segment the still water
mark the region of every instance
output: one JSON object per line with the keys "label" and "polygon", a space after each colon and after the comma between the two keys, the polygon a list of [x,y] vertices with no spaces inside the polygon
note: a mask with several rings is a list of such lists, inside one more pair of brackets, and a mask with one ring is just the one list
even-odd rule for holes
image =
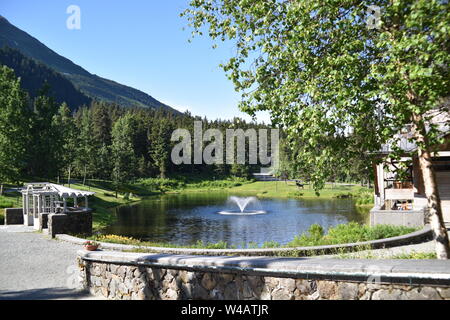
{"label": "still water", "polygon": [[281,244],[285,244],[292,240],[297,235],[307,230],[309,226],[316,223],[322,225],[326,231],[331,226],[352,221],[364,223],[367,219],[367,214],[359,212],[351,199],[262,199],[248,206],[249,210],[264,210],[268,214],[254,215],[222,215],[218,213],[224,210],[237,210],[236,205],[227,200],[236,194],[228,194],[221,192],[203,193],[179,194],[160,196],[134,204],[116,208],[117,222],[103,231],[104,234],[113,234],[131,237],[143,240],[186,245],[193,244],[199,240],[215,243],[221,241],[225,241],[230,244],[242,247],[251,242],[261,245],[266,241],[275,241]]}

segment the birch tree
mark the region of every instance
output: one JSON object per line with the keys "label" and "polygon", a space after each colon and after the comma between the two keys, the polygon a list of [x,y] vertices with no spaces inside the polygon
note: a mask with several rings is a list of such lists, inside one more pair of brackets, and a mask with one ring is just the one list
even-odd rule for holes
{"label": "birch tree", "polygon": [[[389,142],[395,147],[398,132],[410,124],[414,133],[410,139],[418,145],[417,152],[424,181],[438,258],[447,260],[450,256],[448,233],[443,222],[442,211],[434,172],[430,162],[435,146],[443,142],[438,129],[429,122],[429,112],[441,106],[444,99],[449,96],[450,83],[448,69],[450,59],[449,52],[450,10],[448,0],[381,0],[365,1],[343,0],[318,1],[312,0],[192,0],[188,9],[181,14],[187,18],[195,36],[205,33],[217,42],[228,41],[234,45],[235,54],[221,66],[234,84],[236,90],[242,93],[241,110],[253,115],[258,111],[265,110],[270,112],[273,123],[284,127],[289,137],[303,142],[297,161],[303,161],[315,169],[311,173],[315,188],[319,189],[332,172],[338,154],[344,162],[352,157],[351,141],[345,138],[350,133],[359,137],[357,149],[375,153],[383,143]],[[390,156],[396,157],[399,150],[395,148]],[[449,112],[443,107],[442,112]]]}

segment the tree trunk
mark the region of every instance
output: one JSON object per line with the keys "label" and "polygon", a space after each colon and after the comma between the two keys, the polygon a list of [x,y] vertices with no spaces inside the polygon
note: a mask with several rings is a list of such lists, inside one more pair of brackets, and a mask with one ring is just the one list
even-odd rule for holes
{"label": "tree trunk", "polygon": [[425,134],[425,128],[421,117],[416,115],[414,116],[415,130],[415,136],[418,143],[418,156],[421,174],[423,178],[425,193],[427,199],[430,218],[430,225],[436,241],[436,248],[435,248],[438,259],[450,259],[450,244],[448,235],[443,218],[441,203],[434,170],[432,167],[432,160],[428,138]]}
{"label": "tree trunk", "polygon": [[161,179],[165,179],[166,177],[166,173],[165,175],[166,170],[164,165],[163,164],[160,168],[160,177]]}
{"label": "tree trunk", "polygon": [[71,166],[69,166],[68,171],[68,179],[67,184],[68,182],[68,186],[70,189],[70,185],[71,173]]}
{"label": "tree trunk", "polygon": [[87,167],[85,164],[84,169],[84,173],[83,182],[83,186],[84,186],[86,182],[86,177]]}

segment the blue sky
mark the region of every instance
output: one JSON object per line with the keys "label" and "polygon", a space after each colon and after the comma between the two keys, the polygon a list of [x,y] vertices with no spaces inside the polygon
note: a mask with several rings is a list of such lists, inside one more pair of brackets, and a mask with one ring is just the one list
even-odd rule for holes
{"label": "blue sky", "polygon": [[[218,65],[232,55],[232,45],[220,43],[218,49],[212,49],[213,42],[206,36],[196,38],[189,44],[191,31],[187,26],[187,20],[178,15],[188,6],[189,0],[134,0],[130,1],[86,0],[0,0],[0,14],[6,17],[14,25],[30,34],[58,53],[68,58],[92,73],[136,88],[181,111],[190,110],[193,114],[215,118],[228,119],[237,116],[251,119],[236,108],[240,97],[234,90],[233,86]],[[69,30],[65,24],[69,16],[66,12],[69,5],[78,5],[81,10],[81,30]],[[268,114],[258,114],[258,121],[269,121]]]}

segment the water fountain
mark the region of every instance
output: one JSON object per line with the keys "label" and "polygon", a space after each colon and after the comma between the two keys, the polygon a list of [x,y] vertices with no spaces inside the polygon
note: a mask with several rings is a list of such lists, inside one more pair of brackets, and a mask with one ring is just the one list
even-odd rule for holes
{"label": "water fountain", "polygon": [[242,197],[232,196],[230,197],[229,197],[227,202],[231,203],[235,205],[239,208],[239,211],[231,210],[227,210],[218,212],[219,214],[226,215],[252,215],[264,214],[268,213],[264,210],[246,210],[247,206],[251,204],[253,204],[260,207],[260,205],[259,200],[255,197]]}

